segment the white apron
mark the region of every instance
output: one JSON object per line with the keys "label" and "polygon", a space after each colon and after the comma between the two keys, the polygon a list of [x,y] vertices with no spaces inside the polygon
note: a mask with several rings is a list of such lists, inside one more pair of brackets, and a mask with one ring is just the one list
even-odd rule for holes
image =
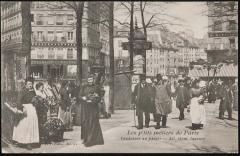
{"label": "white apron", "polygon": [[202,99],[202,96],[198,97],[195,97],[191,99],[190,110],[190,114],[192,122],[192,123],[197,124],[204,124],[205,126],[206,122],[206,114],[204,105],[200,105],[198,102],[199,99]]}
{"label": "white apron", "polygon": [[35,107],[31,104],[23,104],[24,109],[26,109],[27,115],[27,116],[23,118],[19,121],[18,125],[14,126],[13,133],[13,140],[18,142],[19,143],[25,144],[34,143],[39,143],[39,134],[38,119]]}

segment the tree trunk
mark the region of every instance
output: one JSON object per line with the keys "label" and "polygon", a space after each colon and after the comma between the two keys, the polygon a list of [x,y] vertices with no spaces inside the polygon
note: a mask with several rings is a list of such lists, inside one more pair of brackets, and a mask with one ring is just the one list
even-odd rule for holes
{"label": "tree trunk", "polygon": [[23,34],[22,35],[22,50],[26,55],[25,54],[26,60],[26,77],[27,77],[31,75],[30,71],[31,65],[31,31],[32,33],[31,20],[32,20],[31,15],[30,6],[31,8],[31,2],[29,2],[25,1],[27,2],[22,2],[21,11],[22,9],[22,17],[24,17],[22,23],[23,23],[22,30]]}
{"label": "tree trunk", "polygon": [[[143,28],[146,41],[147,41],[147,33],[145,21],[144,16],[144,12],[142,4],[142,0],[140,3],[140,8],[141,14],[142,24]],[[143,71],[146,76],[146,50],[144,50],[143,56],[144,54],[143,58],[144,56],[144,64]]]}
{"label": "tree trunk", "polygon": [[79,3],[77,7],[76,14],[77,18],[76,27],[76,39],[77,55],[77,78],[80,85],[82,85],[82,21],[84,5],[84,2],[77,2]]}
{"label": "tree trunk", "polygon": [[113,43],[114,37],[114,2],[110,2],[109,15],[109,41],[110,57],[110,95],[109,93],[110,97],[108,98],[110,98],[110,102],[109,111],[110,113],[114,113],[114,41]]}
{"label": "tree trunk", "polygon": [[130,34],[129,39],[130,45],[129,49],[130,59],[130,70],[133,70],[133,42],[134,28],[133,23],[134,9],[134,2],[131,2],[131,8],[130,17],[131,15],[130,22]]}

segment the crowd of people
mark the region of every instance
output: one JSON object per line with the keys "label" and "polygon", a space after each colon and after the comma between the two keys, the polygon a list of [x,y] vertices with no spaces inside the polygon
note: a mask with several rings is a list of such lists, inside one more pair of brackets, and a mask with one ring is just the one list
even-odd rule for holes
{"label": "crowd of people", "polygon": [[30,150],[41,146],[41,144],[64,140],[63,139],[64,132],[73,130],[73,125],[81,126],[81,139],[86,147],[104,143],[101,129],[99,121],[101,117],[109,118],[110,114],[107,112],[104,100],[104,95],[105,93],[103,85],[96,83],[94,75],[90,75],[87,80],[87,84],[85,84],[80,87],[75,84],[76,83],[64,80],[60,83],[54,83],[52,79],[49,79],[47,83],[40,82],[34,83],[34,79],[31,77],[26,78],[24,87],[23,87],[18,96],[17,102],[17,106],[13,108],[10,104],[6,103],[5,104],[8,108],[14,112],[15,122],[13,129],[12,141],[19,146]]}
{"label": "crowd of people", "polygon": [[[6,103],[5,105],[14,113],[14,125],[12,139],[18,146],[30,149],[39,146],[44,143],[50,143],[53,141],[63,141],[64,132],[73,130],[73,125],[81,126],[81,138],[86,147],[105,144],[99,120],[102,116],[109,119],[110,115],[107,111],[105,103],[106,98],[104,95],[108,94],[109,89],[107,84],[100,82],[94,75],[90,74],[87,79],[87,83],[80,86],[72,82],[63,80],[61,83],[54,83],[52,79],[49,79],[46,84],[42,82],[34,83],[34,79],[31,77],[26,78],[24,86],[18,96],[16,108]],[[137,129],[143,129],[144,125],[148,129],[150,122],[150,114],[153,114],[154,122],[156,122],[155,129],[166,128],[168,116],[172,111],[172,101],[176,99],[176,106],[179,110],[179,119],[180,121],[185,119],[184,111],[186,110],[190,113],[192,128],[193,130],[202,129],[206,122],[206,112],[204,104],[207,98],[210,103],[220,99],[219,112],[219,118],[224,120],[224,112],[228,111],[228,119],[232,121],[232,109],[238,106],[238,86],[236,81],[234,84],[230,81],[222,81],[218,82],[214,80],[209,83],[206,83],[200,79],[181,78],[171,83],[168,77],[158,74],[155,78],[151,79],[144,75],[140,75],[140,82],[134,88],[131,102],[135,104],[138,123]]]}
{"label": "crowd of people", "polygon": [[[143,129],[143,113],[145,117],[145,127],[148,128],[150,120],[150,113],[154,114],[153,115],[154,121],[156,124],[155,129],[166,128],[167,126],[167,117],[172,111],[172,103],[173,99],[176,100],[176,106],[179,110],[179,120],[184,120],[185,117],[184,112],[185,108],[190,114],[192,125],[192,130],[202,129],[206,122],[206,113],[204,103],[206,100],[210,103],[214,102],[218,99],[220,99],[219,112],[219,119],[224,119],[224,112],[227,111],[228,113],[228,119],[232,121],[232,109],[238,106],[237,88],[237,82],[233,83],[229,80],[219,81],[213,80],[208,83],[204,81],[199,78],[194,79],[194,80],[188,77],[178,79],[178,82],[170,82],[167,76],[163,76],[159,74],[153,79],[148,78],[144,75],[140,75],[140,81],[135,87],[133,93],[133,103],[136,108],[136,113],[138,121],[137,129]],[[160,126],[160,122],[162,122],[162,126]]]}

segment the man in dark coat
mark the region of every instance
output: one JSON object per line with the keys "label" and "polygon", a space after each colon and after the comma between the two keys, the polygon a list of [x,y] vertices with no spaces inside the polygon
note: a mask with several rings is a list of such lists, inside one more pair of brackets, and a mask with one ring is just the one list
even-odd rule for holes
{"label": "man in dark coat", "polygon": [[138,129],[142,129],[143,127],[143,112],[145,115],[145,127],[147,128],[149,127],[150,117],[150,113],[153,113],[155,108],[154,105],[152,91],[150,86],[146,83],[146,79],[145,75],[140,75],[140,82],[135,86],[133,94],[133,100],[136,106],[136,113],[138,117]]}
{"label": "man in dark coat", "polygon": [[209,89],[208,102],[211,103],[213,102],[214,104],[216,100],[216,83],[214,80],[211,84],[210,82]]}
{"label": "man in dark coat", "polygon": [[190,102],[190,96],[189,91],[184,85],[184,81],[185,80],[181,79],[177,82],[179,82],[179,86],[177,87],[175,92],[176,96],[176,106],[179,110],[180,111],[179,120],[183,120],[184,118],[184,110]]}
{"label": "man in dark coat", "polygon": [[88,84],[84,85],[81,89],[79,97],[79,99],[81,103],[81,139],[83,140],[83,144],[87,147],[95,145],[100,145],[104,144],[104,141],[102,132],[101,127],[99,121],[99,111],[98,104],[100,101],[100,88],[99,86],[94,84],[94,79],[92,74],[88,78]]}
{"label": "man in dark coat", "polygon": [[71,107],[70,109],[71,104],[71,100],[69,96],[69,93],[67,89],[68,85],[68,82],[67,81],[63,81],[62,84],[61,88],[59,92],[60,92],[61,101],[60,103],[59,114],[58,116],[61,121],[63,121],[65,128],[65,130],[72,130],[71,119]]}
{"label": "man in dark coat", "polygon": [[232,120],[232,99],[233,101],[232,96],[232,91],[231,89],[226,82],[223,82],[222,86],[220,90],[220,100],[221,98],[219,109],[219,117],[220,119],[224,119],[224,113],[227,109],[228,115],[228,119],[231,120]]}

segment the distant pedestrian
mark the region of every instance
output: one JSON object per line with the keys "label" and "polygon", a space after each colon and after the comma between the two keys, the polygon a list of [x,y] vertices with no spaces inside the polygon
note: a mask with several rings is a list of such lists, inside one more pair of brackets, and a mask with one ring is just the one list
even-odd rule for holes
{"label": "distant pedestrian", "polygon": [[190,103],[190,93],[188,89],[184,86],[184,81],[183,79],[179,79],[178,83],[179,82],[178,88],[177,86],[175,93],[176,95],[176,106],[179,110],[180,111],[179,120],[183,120],[185,118],[184,113],[184,109],[187,108],[187,107]]}
{"label": "distant pedestrian", "polygon": [[233,85],[233,98],[234,98],[233,102],[234,100],[233,104],[233,108],[236,112],[238,109],[238,104],[239,106],[238,101],[238,80],[236,79],[234,84]]}
{"label": "distant pedestrian", "polygon": [[209,90],[208,101],[210,103],[215,103],[216,99],[216,83],[217,82],[214,81],[210,82],[209,86]]}
{"label": "distant pedestrian", "polygon": [[230,87],[228,82],[224,81],[220,90],[220,98],[219,113],[219,117],[220,119],[224,119],[224,113],[227,109],[228,115],[228,119],[231,120],[232,120],[232,101],[233,103],[232,94],[233,96],[232,91]]}

